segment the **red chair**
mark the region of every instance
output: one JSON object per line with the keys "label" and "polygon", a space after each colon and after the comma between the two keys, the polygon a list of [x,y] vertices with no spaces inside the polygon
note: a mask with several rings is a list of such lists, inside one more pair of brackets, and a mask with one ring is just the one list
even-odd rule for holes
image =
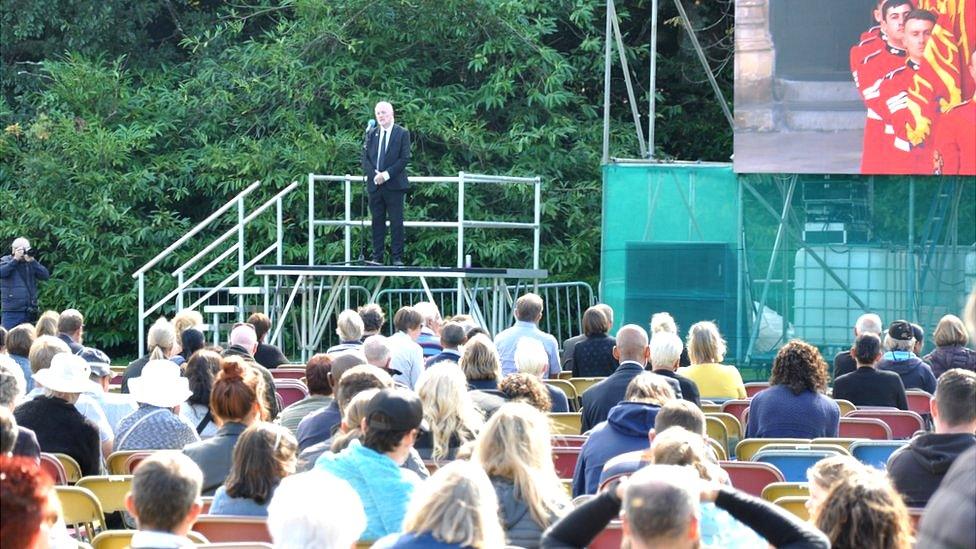
{"label": "red chair", "polygon": [[575,469],[579,458],[581,447],[554,447],[552,450],[552,456],[554,465],[559,478],[564,479],[572,479],[574,475]]}
{"label": "red chair", "polygon": [[916,431],[924,430],[925,426],[924,421],[920,415],[912,411],[879,409],[859,409],[852,412],[846,417],[861,418],[873,418],[878,419],[886,423],[890,429],[893,439],[906,439],[911,437]]}
{"label": "red chair", "polygon": [[917,533],[919,524],[925,510],[925,508],[921,508],[909,507],[908,510],[909,515],[913,534]]}
{"label": "red chair", "polygon": [[906,391],[908,410],[912,411],[924,417],[930,413],[930,402],[933,397],[932,395],[925,391],[920,389],[911,389]]}
{"label": "red chair", "polygon": [[289,379],[300,380],[306,376],[306,368],[301,368],[281,366],[270,370],[271,373],[274,379]]}
{"label": "red chair", "polygon": [[582,446],[589,437],[582,435],[553,435],[551,439],[551,447],[565,447],[578,448]]}
{"label": "red chair", "polygon": [[739,419],[741,425],[745,426],[746,422],[743,417],[743,413],[750,405],[750,399],[735,399],[726,401],[722,405],[722,413],[729,413]]}
{"label": "red chair", "polygon": [[127,458],[123,467],[127,472],[127,474],[134,474],[135,470],[141,462],[150,456],[153,452],[140,452],[131,455]]}
{"label": "red chair", "polygon": [[203,535],[210,543],[237,542],[252,542],[273,543],[267,525],[267,518],[232,516],[208,515],[200,515],[191,530]]}
{"label": "red chair", "polygon": [[276,393],[280,398],[280,404],[282,409],[309,396],[309,391],[304,383],[298,380],[292,379],[279,379],[275,378],[275,389]]}
{"label": "red chair", "polygon": [[40,456],[40,468],[49,475],[56,485],[67,485],[67,474],[63,466],[56,456],[51,454],[42,452]]}
{"label": "red chair", "polygon": [[864,438],[874,440],[890,440],[892,437],[892,430],[885,422],[879,419],[866,417],[845,417],[840,418],[839,432],[838,433],[840,438]]}
{"label": "red chair", "polygon": [[744,385],[748,398],[752,398],[756,394],[770,386],[768,382],[752,382],[746,383]]}
{"label": "red chair", "polygon": [[619,549],[623,540],[622,522],[615,520],[608,524],[588,545],[589,549]]}
{"label": "red chair", "polygon": [[720,461],[720,466],[729,474],[732,485],[736,488],[744,491],[757,497],[761,497],[763,489],[768,485],[774,482],[785,482],[784,476],[774,465],[758,462],[736,461]]}

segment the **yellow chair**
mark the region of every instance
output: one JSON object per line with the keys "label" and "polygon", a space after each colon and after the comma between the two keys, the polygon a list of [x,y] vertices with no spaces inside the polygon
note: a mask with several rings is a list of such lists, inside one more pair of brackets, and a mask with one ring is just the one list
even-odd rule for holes
{"label": "yellow chair", "polygon": [[783,443],[779,442],[765,445],[760,450],[777,450],[800,451],[810,450],[817,451],[827,451],[835,454],[844,455],[851,455],[849,450],[843,446],[837,444],[815,443],[812,441],[808,441],[801,443]]}
{"label": "yellow chair", "polygon": [[564,380],[568,380],[572,378],[572,371],[560,371],[558,375],[558,379]]}
{"label": "yellow chair", "polygon": [[579,435],[581,431],[582,421],[581,412],[565,412],[561,413],[548,413],[551,423],[551,433],[554,435]]}
{"label": "yellow chair", "polygon": [[577,395],[581,398],[585,391],[594,385],[605,379],[605,377],[573,377],[568,380],[575,387]]}
{"label": "yellow chair", "polygon": [[570,479],[561,479],[561,482],[566,493],[568,497],[572,498],[573,486],[573,481]]}
{"label": "yellow chair", "polygon": [[714,439],[710,437],[706,437],[709,445],[715,453],[717,460],[724,461],[728,460],[728,456],[727,451],[721,443]]}
{"label": "yellow chair", "polygon": [[839,405],[840,413],[841,417],[845,416],[857,409],[855,405],[851,402],[846,400],[840,399],[835,399],[835,402]]}
{"label": "yellow chair", "polygon": [[868,439],[854,438],[842,438],[822,437],[811,440],[812,444],[827,444],[841,446],[850,452],[850,446],[855,442],[861,440],[866,440]]}
{"label": "yellow chair", "polygon": [[376,540],[361,540],[356,542],[355,549],[370,549],[374,544]]}
{"label": "yellow chair", "polygon": [[542,381],[547,385],[548,385],[558,388],[564,392],[570,404],[571,409],[577,409],[579,405],[578,395],[575,386],[567,380],[561,379],[546,379]]}
{"label": "yellow chair", "polygon": [[129,451],[116,451],[110,454],[106,460],[106,468],[110,475],[128,475],[130,473],[126,466],[127,461],[132,455],[143,454],[148,455],[152,453],[151,451],[141,450],[133,450]]}
{"label": "yellow chair", "polygon": [[775,482],[766,486],[762,491],[762,499],[770,502],[774,502],[780,498],[785,497],[809,497],[809,485],[805,482]]}
{"label": "yellow chair", "polygon": [[773,501],[774,504],[788,511],[794,515],[805,521],[809,520],[809,513],[806,507],[806,503],[809,498],[808,496],[785,496]]}
{"label": "yellow chair", "polygon": [[727,452],[731,452],[737,443],[744,438],[744,432],[741,424],[737,418],[731,414],[719,412],[706,413],[706,417],[713,417],[723,422],[726,428],[729,446],[727,448]]}
{"label": "yellow chair", "polygon": [[54,455],[62,465],[65,471],[68,484],[75,484],[82,476],[82,472],[80,466],[76,460],[67,454],[59,453],[54,453]]}
{"label": "yellow chair", "polygon": [[75,537],[83,541],[91,541],[98,531],[106,529],[106,525],[103,511],[97,498],[90,490],[73,486],[54,486],[62,508],[64,521],[67,526],[75,529]]}
{"label": "yellow chair", "polygon": [[708,437],[717,441],[725,448],[729,448],[729,436],[725,425],[721,420],[714,417],[706,416],[706,433]]}
{"label": "yellow chair", "polygon": [[770,444],[810,444],[810,439],[782,438],[777,439],[771,438],[754,438],[752,439],[743,439],[736,445],[735,452],[735,459],[742,461],[747,461],[761,449]]}
{"label": "yellow chair", "polygon": [[702,402],[701,407],[702,411],[707,414],[712,413],[722,413],[722,408],[720,404]]}
{"label": "yellow chair", "polygon": [[[129,549],[135,530],[105,530],[96,535],[91,543],[92,549]],[[185,536],[192,541],[199,547],[203,547],[212,546],[206,538],[196,532],[191,531]],[[264,546],[265,545],[247,544],[248,547]],[[227,547],[227,545],[221,545],[221,547]]]}
{"label": "yellow chair", "polygon": [[131,489],[133,475],[109,475],[105,476],[86,476],[77,481],[76,486],[90,490],[98,499],[104,513],[109,513],[125,510],[125,497]]}

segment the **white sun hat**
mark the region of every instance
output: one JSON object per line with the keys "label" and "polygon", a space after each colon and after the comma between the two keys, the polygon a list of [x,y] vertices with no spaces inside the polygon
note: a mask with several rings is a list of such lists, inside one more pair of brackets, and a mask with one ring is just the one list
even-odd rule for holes
{"label": "white sun hat", "polygon": [[185,402],[192,394],[188,384],[188,378],[182,377],[179,366],[169,360],[163,359],[147,361],[139,377],[131,378],[128,383],[130,393],[137,402],[143,403],[164,408],[172,408]]}
{"label": "white sun hat", "polygon": [[45,388],[57,392],[70,394],[92,392],[101,392],[101,386],[90,380],[91,369],[86,360],[69,352],[62,352],[54,355],[48,368],[42,369],[33,374],[34,379]]}

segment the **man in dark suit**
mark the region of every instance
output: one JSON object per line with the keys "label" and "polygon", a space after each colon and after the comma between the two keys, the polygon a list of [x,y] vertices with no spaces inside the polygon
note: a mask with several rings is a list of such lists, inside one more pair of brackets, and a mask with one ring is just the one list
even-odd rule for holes
{"label": "man in dark suit", "polygon": [[369,131],[366,137],[362,158],[362,165],[366,178],[372,224],[372,262],[383,264],[387,216],[391,226],[391,247],[392,265],[403,266],[404,232],[404,204],[408,183],[406,168],[411,156],[409,131],[394,123],[394,112],[391,103],[383,101],[376,104],[375,116],[378,126]]}
{"label": "man in dark suit", "polygon": [[645,366],[650,356],[647,333],[641,326],[629,324],[620,328],[616,336],[616,344],[612,353],[619,363],[617,369],[607,378],[586,390],[582,396],[582,423],[581,432],[584,433],[606,419],[610,409],[623,400],[629,383],[633,378],[645,371]]}

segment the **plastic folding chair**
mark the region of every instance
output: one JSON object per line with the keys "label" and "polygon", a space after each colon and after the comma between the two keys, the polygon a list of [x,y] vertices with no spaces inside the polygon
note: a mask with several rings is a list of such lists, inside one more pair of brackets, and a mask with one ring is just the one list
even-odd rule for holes
{"label": "plastic folding chair", "polygon": [[752,398],[756,394],[767,388],[771,385],[767,382],[751,382],[749,383],[745,383],[744,385],[748,398]]}
{"label": "plastic folding chair", "polygon": [[82,476],[82,472],[80,466],[76,460],[67,454],[59,453],[53,453],[52,455],[61,463],[66,475],[66,482],[69,484],[75,484]]}
{"label": "plastic folding chair", "polygon": [[834,450],[818,449],[800,450],[768,449],[764,448],[752,457],[752,461],[774,465],[783,475],[785,482],[801,482],[806,480],[807,470],[822,459],[842,454]]}
{"label": "plastic folding chair", "polygon": [[[96,535],[91,543],[92,549],[128,549],[131,544],[131,540],[136,530],[104,530]],[[217,544],[209,544],[207,539],[196,532],[191,531],[185,536],[195,543],[197,547],[212,547]],[[253,544],[248,544],[248,547],[257,547]]]}
{"label": "plastic folding chair", "polygon": [[567,380],[571,379],[573,377],[572,375],[572,371],[560,371],[558,375],[558,379]]}
{"label": "plastic folding chair", "polygon": [[855,442],[851,446],[851,454],[862,463],[881,469],[886,469],[886,465],[890,456],[898,449],[908,444],[908,441],[891,441],[868,440]]}
{"label": "plastic folding chair", "polygon": [[571,377],[568,381],[574,386],[577,396],[581,397],[585,391],[594,385],[606,379],[605,377]]}
{"label": "plastic folding chair", "polygon": [[778,499],[784,497],[809,497],[809,486],[807,482],[778,482],[769,484],[763,489],[761,497],[765,500],[770,502],[774,502]]}
{"label": "plastic folding chair", "polygon": [[719,442],[724,448],[728,449],[730,443],[728,431],[724,422],[718,418],[710,416],[706,416],[706,436]]}
{"label": "plastic folding chair", "polygon": [[741,425],[746,425],[746,422],[743,416],[744,411],[750,406],[751,401],[748,399],[732,399],[724,402],[721,406],[721,411],[724,413],[729,413],[738,419]]}
{"label": "plastic folding chair", "polygon": [[923,515],[925,508],[908,507],[908,511],[909,515],[913,533],[916,533],[918,529],[919,523]]}
{"label": "plastic folding chair", "polygon": [[789,438],[750,438],[741,440],[736,446],[734,454],[738,460],[747,461],[763,447],[772,444],[810,444],[811,440],[807,439]]}
{"label": "plastic folding chair", "polygon": [[305,398],[309,395],[308,389],[304,383],[299,380],[291,379],[275,379],[275,388],[276,394],[280,397],[282,409]]}
{"label": "plastic folding chair", "polygon": [[254,542],[273,543],[267,527],[267,518],[253,517],[208,515],[200,515],[191,530],[201,534],[212,543],[235,542]]}
{"label": "plastic folding chair", "polygon": [[552,450],[552,457],[555,468],[560,479],[572,479],[574,474],[581,450],[581,447],[554,447]]}
{"label": "plastic folding chair", "polygon": [[715,454],[716,459],[721,460],[728,460],[728,454],[726,449],[721,443],[714,439],[710,437],[706,437],[706,441],[708,442],[709,446]]}
{"label": "plastic folding chair", "polygon": [[83,541],[91,541],[98,531],[106,529],[104,513],[96,496],[87,489],[74,486],[56,486],[55,489],[61,505],[65,524],[69,529],[69,533],[73,528],[73,537]]}
{"label": "plastic folding chair", "polygon": [[861,438],[833,437],[822,437],[811,440],[811,444],[818,445],[824,444],[838,446],[842,447],[849,452],[852,443],[859,440],[866,440]]}
{"label": "plastic folding chair", "polygon": [[306,376],[306,367],[303,365],[299,367],[294,367],[290,365],[283,365],[269,370],[275,380],[282,379],[287,379],[300,380]]}
{"label": "plastic folding chair", "polygon": [[67,474],[62,464],[54,454],[46,453],[42,452],[40,456],[40,467],[42,471],[46,472],[57,485],[67,485]]}
{"label": "plastic folding chair", "polygon": [[846,416],[840,418],[840,423],[838,432],[841,437],[862,438],[876,440],[889,440],[893,437],[891,429],[884,421],[875,418]]}
{"label": "plastic folding chair", "polygon": [[794,515],[805,521],[809,520],[809,513],[806,506],[806,503],[810,496],[786,496],[777,499],[772,503],[788,511]]}
{"label": "plastic folding chair", "polygon": [[783,475],[775,466],[766,463],[743,461],[719,461],[720,465],[729,475],[732,486],[755,496],[760,497],[764,488],[773,483],[781,483],[786,481]]}
{"label": "plastic folding chair", "polygon": [[714,413],[722,413],[722,405],[711,402],[701,401],[701,409],[705,414]]}
{"label": "plastic folding chair", "polygon": [[588,438],[588,436],[582,435],[553,435],[551,438],[551,447],[582,447]]}
{"label": "plastic folding chair", "polygon": [[921,416],[915,412],[909,411],[890,409],[858,409],[851,413],[848,417],[865,418],[872,418],[879,419],[886,423],[891,430],[892,438],[897,439],[904,439],[911,438],[914,433],[925,428],[925,423]]}
{"label": "plastic folding chair", "polygon": [[135,470],[141,462],[148,458],[151,453],[137,452],[127,458],[123,467],[124,471],[128,474],[133,474]]}
{"label": "plastic folding chair", "polygon": [[923,419],[927,430],[931,430],[934,428],[931,416],[930,403],[933,396],[925,391],[920,389],[910,389],[906,391],[908,410],[918,413]]}
{"label": "plastic folding chair", "polygon": [[858,408],[851,402],[847,400],[841,399],[834,399],[839,408],[841,417],[846,416]]}
{"label": "plastic folding chair", "polygon": [[572,498],[573,488],[573,481],[570,479],[560,479],[563,488],[568,497]]}
{"label": "plastic folding chair", "polygon": [[737,443],[744,438],[744,431],[742,425],[736,417],[727,413],[719,412],[717,413],[706,413],[706,417],[713,417],[722,421],[725,425],[728,436],[728,440],[727,453],[731,454],[734,450]]}
{"label": "plastic folding chair", "polygon": [[141,450],[135,450],[131,451],[116,451],[109,455],[106,461],[106,467],[110,475],[122,475],[131,474],[126,465],[130,457],[137,454],[141,454],[147,457],[153,453],[151,451]]}
{"label": "plastic folding chair", "polygon": [[213,503],[214,497],[212,496],[201,496],[202,505],[200,514],[203,515],[209,514],[209,511]]}
{"label": "plastic folding chair", "polygon": [[132,475],[109,475],[107,476],[87,476],[80,479],[75,486],[88,489],[96,496],[105,514],[125,510],[125,497],[131,489]]}
{"label": "plastic folding chair", "polygon": [[563,391],[565,394],[569,403],[571,411],[577,411],[579,408],[579,396],[574,385],[568,381],[563,379],[544,379],[543,382],[547,385],[555,387]]}
{"label": "plastic folding chair", "polygon": [[588,549],[620,549],[623,538],[622,523],[619,521],[611,521],[591,542]]}
{"label": "plastic folding chair", "polygon": [[554,435],[580,435],[582,423],[582,419],[581,412],[564,412],[560,413],[549,413],[548,416],[551,421],[551,433]]}

